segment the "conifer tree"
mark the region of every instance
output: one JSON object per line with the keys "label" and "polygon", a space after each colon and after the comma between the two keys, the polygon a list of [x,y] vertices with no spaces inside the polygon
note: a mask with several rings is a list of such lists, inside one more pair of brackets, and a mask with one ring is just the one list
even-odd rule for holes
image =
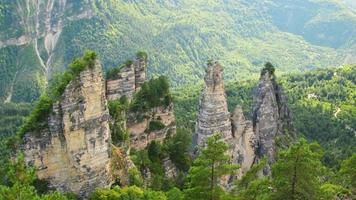
{"label": "conifer tree", "polygon": [[194,162],[189,172],[188,177],[188,181],[186,193],[186,199],[205,200],[217,200],[222,199],[225,194],[224,190],[220,185],[221,178],[225,175],[229,175],[234,174],[238,167],[236,165],[230,164],[229,160],[229,156],[226,155],[226,151],[228,150],[228,145],[221,140],[222,138],[221,134],[215,134],[207,139],[206,145],[201,151],[199,155]]}

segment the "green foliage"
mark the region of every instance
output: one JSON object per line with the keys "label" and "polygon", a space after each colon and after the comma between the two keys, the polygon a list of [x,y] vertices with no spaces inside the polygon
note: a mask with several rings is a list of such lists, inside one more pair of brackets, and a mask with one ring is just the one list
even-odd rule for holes
{"label": "green foliage", "polygon": [[26,119],[24,123],[19,130],[19,134],[21,138],[25,133],[26,132],[32,132],[38,136],[39,136],[39,130],[43,128],[48,126],[47,118],[48,118],[50,113],[51,113],[53,101],[50,97],[46,95],[42,95],[39,100],[36,104],[34,108]]}
{"label": "green foliage", "polygon": [[136,169],[138,168],[132,168],[130,169],[129,170],[129,181],[131,186],[138,186],[138,187],[142,186],[143,182],[140,172]]}
{"label": "green foliage", "polygon": [[128,101],[126,97],[124,97],[126,96],[122,97],[118,100],[113,100],[108,102],[108,106],[110,115],[112,119],[109,125],[110,126],[111,134],[111,138],[114,144],[121,144],[127,141],[128,141],[129,135],[128,131],[125,129],[126,119],[126,114],[125,114],[128,108]]}
{"label": "green foliage", "polygon": [[137,112],[145,112],[152,108],[160,106],[168,107],[171,103],[172,102],[172,98],[170,93],[168,79],[163,76],[159,76],[161,77],[155,79],[151,79],[143,84],[140,91],[135,94],[134,97],[133,101],[131,104],[131,110]]}
{"label": "green foliage", "polygon": [[275,67],[269,62],[267,62],[264,66],[264,67],[261,72],[261,74],[262,76],[266,74],[267,72],[271,75],[274,75],[275,69]]}
{"label": "green foliage", "polygon": [[136,53],[136,57],[139,59],[142,59],[147,61],[148,57],[148,54],[144,51],[139,51]]}
{"label": "green foliage", "polygon": [[95,192],[91,194],[90,199],[91,200],[112,200],[116,199],[121,200],[167,200],[166,195],[162,192],[148,190],[144,190],[138,187],[134,186],[126,187],[122,188],[115,186],[117,187],[115,187],[111,189],[97,189]]}
{"label": "green foliage", "polygon": [[194,160],[193,164],[189,171],[188,176],[187,188],[185,191],[186,198],[191,199],[200,200],[198,199],[207,200],[205,199],[217,200],[221,199],[225,194],[219,183],[221,177],[225,175],[231,175],[236,173],[237,166],[229,163],[230,158],[226,154],[228,149],[228,145],[221,141],[222,137],[221,134],[215,134],[207,139],[206,147],[202,148],[200,153],[198,157]]}
{"label": "green foliage", "polygon": [[151,122],[150,120],[149,127],[149,131],[157,131],[161,130],[165,128],[165,126],[161,121],[153,120]]}
{"label": "green foliage", "polygon": [[257,164],[253,165],[250,170],[245,173],[241,178],[241,179],[236,182],[235,185],[233,192],[236,193],[240,192],[240,190],[243,190],[248,188],[250,183],[251,183],[257,179],[259,178],[259,174],[266,165],[267,164],[267,160],[266,158],[262,160]]}
{"label": "green foliage", "polygon": [[348,199],[346,198],[350,197],[350,192],[341,186],[328,183],[321,185],[320,199],[325,199],[325,200],[338,198],[341,199]]}
{"label": "green foliage", "polygon": [[177,129],[177,131],[175,135],[169,138],[165,141],[166,148],[168,152],[169,156],[171,160],[179,170],[181,170],[185,172],[188,171],[189,168],[191,164],[191,159],[189,154],[189,150],[191,146],[191,143],[192,137],[188,130],[182,129]]}
{"label": "green foliage", "polygon": [[356,195],[356,166],[356,153],[354,153],[349,159],[345,160],[342,162],[340,172],[339,172],[342,178],[342,184],[349,189],[354,192],[355,197]]}
{"label": "green foliage", "polygon": [[170,189],[166,194],[167,198],[167,200],[183,200],[184,198],[184,193],[180,190],[179,189],[174,187],[175,188]]}
{"label": "green foliage", "polygon": [[1,115],[0,122],[0,133],[1,137],[15,135],[16,131],[21,125],[24,121],[25,117],[30,113],[31,105],[27,103],[17,103],[19,104],[13,103],[7,103],[3,104],[0,104],[0,117]]}
{"label": "green foliage", "polygon": [[322,165],[320,160],[322,155],[322,151],[320,147],[317,143],[312,143],[308,144],[305,139],[301,139],[300,141],[292,146],[287,150],[279,153],[278,161],[273,165],[272,170],[273,185],[277,191],[274,195],[273,199],[289,199],[293,200],[302,199],[316,199],[320,191],[320,181],[319,176],[321,175]]}
{"label": "green foliage", "polygon": [[74,200],[74,197],[70,197],[69,195],[65,195],[58,192],[50,192],[46,194],[40,195],[37,193],[36,189],[33,185],[36,178],[34,168],[28,168],[25,164],[23,155],[19,154],[15,160],[10,161],[7,167],[7,173],[6,175],[9,181],[8,185],[0,185],[0,199],[5,199],[28,200]]}

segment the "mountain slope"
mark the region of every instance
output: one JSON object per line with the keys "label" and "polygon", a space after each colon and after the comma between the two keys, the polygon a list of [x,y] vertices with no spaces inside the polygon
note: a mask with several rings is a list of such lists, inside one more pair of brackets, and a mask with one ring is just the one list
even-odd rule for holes
{"label": "mountain slope", "polygon": [[331,0],[303,0],[299,1],[271,0],[257,1],[237,0],[197,0],[193,2],[186,0],[171,0],[167,1],[145,0],[109,1],[97,0],[75,1],[34,0],[22,1],[0,0],[1,20],[0,53],[0,100],[10,102],[34,101],[44,89],[48,80],[54,74],[63,70],[70,61],[88,48],[97,51],[102,58],[104,66],[108,68],[119,65],[138,50],[143,49],[150,53],[150,64],[149,71],[151,75],[164,74],[170,77],[174,86],[198,82],[204,74],[203,67],[208,59],[213,58],[220,60],[225,69],[227,79],[241,79],[249,75],[255,75],[259,72],[258,68],[267,60],[277,64],[278,71],[284,72],[299,71],[352,62],[355,58],[356,42],[352,36],[356,34],[356,18],[354,12],[339,2]]}

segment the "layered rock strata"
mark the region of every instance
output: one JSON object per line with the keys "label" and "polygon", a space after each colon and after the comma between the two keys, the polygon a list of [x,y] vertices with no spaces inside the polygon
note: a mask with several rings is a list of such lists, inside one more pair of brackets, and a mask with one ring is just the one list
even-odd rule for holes
{"label": "layered rock strata", "polygon": [[218,132],[223,134],[225,138],[230,138],[232,129],[231,128],[230,114],[228,110],[227,102],[224,87],[222,74],[223,70],[220,64],[216,62],[210,64],[209,62],[206,75],[204,79],[205,83],[205,87],[202,91],[199,102],[199,106],[198,117],[196,124],[196,130],[193,145],[199,145],[203,144],[207,137],[213,134]]}
{"label": "layered rock strata", "polygon": [[[241,176],[245,172],[252,166],[255,157],[254,152],[254,135],[252,127],[252,122],[246,120],[240,107],[236,108],[232,116],[231,115],[228,110],[227,102],[223,82],[223,70],[220,64],[216,62],[208,64],[207,73],[205,77],[205,86],[201,94],[199,105],[199,109],[198,118],[196,124],[196,132],[193,140],[193,144],[195,147],[195,155],[197,152],[197,147],[204,145],[206,138],[216,133],[223,133],[223,139],[229,146],[228,154],[230,157],[232,163],[241,165],[241,167],[237,176]],[[227,186],[234,176],[227,176],[229,177],[224,177],[223,184]]]}
{"label": "layered rock strata", "polygon": [[[151,109],[148,113],[128,113],[127,127],[130,136],[130,147],[134,149],[139,150],[144,149],[147,145],[153,141],[160,142],[161,144],[168,134],[175,134],[176,130],[174,110],[173,111],[173,106],[172,104],[166,108],[162,106]],[[150,123],[154,121],[165,126],[158,130],[152,130],[150,127]]]}
{"label": "layered rock strata", "polygon": [[257,86],[254,91],[253,98],[253,108],[252,112],[253,122],[253,127],[256,137],[257,144],[256,145],[256,155],[258,159],[260,159],[265,156],[267,157],[268,161],[268,165],[263,171],[266,176],[270,173],[270,165],[275,161],[276,147],[276,143],[275,141],[276,137],[286,135],[287,130],[293,138],[292,116],[290,111],[287,106],[287,99],[283,93],[282,88],[277,84],[275,80],[275,76],[269,72],[265,72],[267,73],[262,74],[259,82]]}
{"label": "layered rock strata", "polygon": [[[45,179],[49,180],[51,186],[60,190],[67,192],[69,191],[78,194],[79,198],[84,198],[98,187],[108,187],[111,182],[109,165],[110,161],[110,146],[109,113],[107,107],[105,87],[105,81],[103,76],[101,64],[97,60],[95,65],[81,72],[79,76],[72,80],[66,88],[61,100],[53,106],[53,111],[48,120],[48,128],[43,129],[38,133],[27,133],[24,138],[24,144],[23,148],[25,156],[26,164],[37,167],[37,175],[39,179]],[[34,134],[40,135],[40,138]]]}
{"label": "layered rock strata", "polygon": [[108,100],[113,100],[121,98],[119,97],[125,96],[129,99],[132,99],[134,93],[138,91],[146,80],[147,78],[147,60],[143,58],[136,58],[135,62],[132,64],[126,65],[116,74],[114,78],[107,80],[107,96]]}

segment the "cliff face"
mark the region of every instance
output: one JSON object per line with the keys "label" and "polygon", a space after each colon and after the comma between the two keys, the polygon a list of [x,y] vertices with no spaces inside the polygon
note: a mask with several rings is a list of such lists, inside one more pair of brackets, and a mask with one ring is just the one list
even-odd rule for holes
{"label": "cliff face", "polygon": [[[152,109],[146,113],[132,113],[132,112],[128,114],[127,128],[130,135],[130,147],[134,149],[140,150],[145,148],[150,142],[154,141],[161,142],[165,139],[168,134],[175,134],[176,129],[175,122],[175,117],[173,107],[173,105],[171,105],[166,108],[162,107],[157,107]],[[164,127],[157,129],[153,129],[150,124],[155,123],[161,123]]]}
{"label": "cliff face", "polygon": [[[275,141],[276,137],[286,135],[286,131],[290,129],[293,134],[293,130],[291,120],[292,118],[291,113],[286,104],[287,100],[283,93],[282,88],[276,83],[274,75],[269,72],[262,75],[258,84],[254,91],[253,100],[254,98],[254,103],[252,112],[253,120],[253,127],[256,137],[257,142],[256,147],[256,155],[259,160],[264,156],[267,156],[269,165],[273,163],[275,161],[276,145]],[[271,173],[268,165],[263,171],[265,175]]]}
{"label": "cliff face", "polygon": [[[173,104],[172,104],[167,107],[161,106],[152,108],[148,111],[144,113],[140,113],[129,111],[126,114],[126,127],[129,133],[130,147],[137,150],[144,149],[151,141],[163,142],[164,138],[170,133],[175,133],[176,126],[175,125],[175,118]],[[107,98],[110,100],[116,100],[125,95],[130,100],[133,98],[134,94],[140,90],[144,82],[147,81],[147,59],[143,57],[137,57],[134,63],[124,67],[116,74],[114,78],[107,80]],[[163,127],[156,129],[152,129],[150,126],[151,123],[160,123]]]}
{"label": "cliff face", "polygon": [[79,76],[70,82],[65,91],[60,101],[53,106],[53,112],[48,120],[48,129],[40,131],[41,137],[37,137],[32,133],[26,134],[24,138],[24,150],[26,161],[29,165],[35,166],[38,169],[37,174],[39,179],[46,179],[50,181],[50,185],[63,191],[70,191],[79,195],[79,197],[85,197],[97,187],[106,187],[110,185],[111,179],[109,174],[110,148],[109,113],[107,107],[105,92],[105,83],[101,65],[97,60],[95,65],[81,72]]}
{"label": "cliff face", "polygon": [[114,78],[107,80],[107,97],[109,100],[113,100],[118,99],[123,96],[126,96],[128,99],[132,99],[134,93],[138,91],[143,83],[146,81],[147,75],[147,62],[145,59],[141,58],[136,58],[136,61],[132,64],[127,65],[122,68],[116,75],[115,78]]}

